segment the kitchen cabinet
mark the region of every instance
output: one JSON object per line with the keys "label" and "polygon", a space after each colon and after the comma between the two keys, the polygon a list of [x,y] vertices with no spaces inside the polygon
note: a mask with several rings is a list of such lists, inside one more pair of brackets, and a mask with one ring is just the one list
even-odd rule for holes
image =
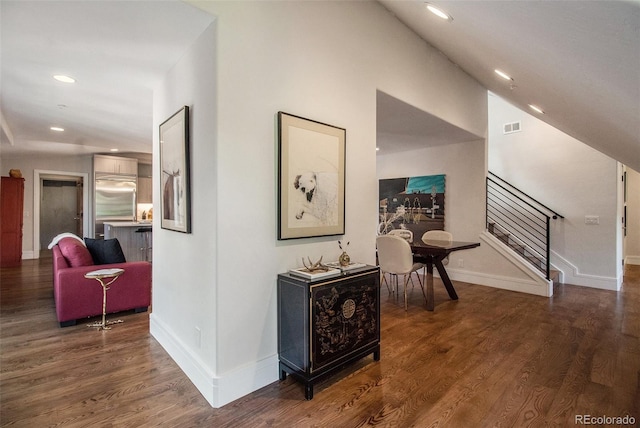
{"label": "kitchen cabinet", "polygon": [[149,223],[127,222],[104,222],[104,239],[110,239],[117,238],[125,256],[126,262],[135,261],[152,261],[152,225]]}
{"label": "kitchen cabinet", "polygon": [[152,178],[146,177],[138,177],[137,184],[138,184],[137,193],[137,203],[152,203]]}
{"label": "kitchen cabinet", "polygon": [[119,157],[102,155],[94,155],[94,172],[133,175],[137,176],[138,172],[138,163],[137,159]]}
{"label": "kitchen cabinet", "polygon": [[24,195],[24,178],[1,177],[0,202],[1,235],[0,240],[0,266],[4,267],[17,266],[21,264],[22,257],[23,217]]}
{"label": "kitchen cabinet", "polygon": [[312,281],[289,274],[278,274],[277,297],[278,346],[280,380],[284,380],[288,374],[305,385],[305,399],[313,399],[313,387],[316,382],[342,369],[346,365],[373,353],[374,362],[380,359],[380,305],[379,294],[380,278],[379,269],[373,265],[351,270],[334,277]]}

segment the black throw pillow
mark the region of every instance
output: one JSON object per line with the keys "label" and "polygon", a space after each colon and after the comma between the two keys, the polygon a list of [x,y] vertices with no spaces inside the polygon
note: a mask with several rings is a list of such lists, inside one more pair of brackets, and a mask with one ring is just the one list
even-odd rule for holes
{"label": "black throw pillow", "polygon": [[126,262],[124,254],[117,238],[101,240],[97,239],[93,239],[85,237],[84,240],[87,247],[92,257],[94,264],[98,265],[105,264],[122,263]]}

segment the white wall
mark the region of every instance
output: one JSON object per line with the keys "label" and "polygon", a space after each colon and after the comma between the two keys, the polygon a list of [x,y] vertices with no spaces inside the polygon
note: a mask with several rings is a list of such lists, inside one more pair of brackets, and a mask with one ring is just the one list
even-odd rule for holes
{"label": "white wall", "polygon": [[191,208],[192,233],[186,234],[161,228],[160,184],[157,178],[153,184],[153,198],[157,214],[153,219],[153,297],[150,324],[151,333],[165,348],[208,399],[212,400],[214,375],[217,361],[216,336],[218,310],[216,300],[218,235],[217,212],[217,190],[216,103],[215,24],[212,24],[198,39],[175,66],[169,71],[164,81],[154,90],[153,111],[153,155],[154,175],[160,176],[158,126],[185,105],[190,107]]}
{"label": "white wall", "polygon": [[[194,228],[192,236],[154,229],[154,311],[151,321],[160,325],[158,337],[213,406],[220,406],[277,379],[276,275],[298,265],[301,256],[338,258],[337,237],[278,241],[276,237],[276,195],[277,147],[275,136],[277,111],[284,111],[347,129],[346,228],[352,259],[374,264],[377,196],[376,162],[376,90],[380,89],[478,135],[486,135],[486,92],[480,85],[431,48],[375,2],[201,2],[196,4],[216,17],[216,40],[208,48],[216,57],[216,73],[201,72],[197,54],[183,74],[186,99],[176,99],[173,111],[180,104],[193,104],[194,127],[206,120],[214,126],[208,135],[193,136],[194,160],[211,169],[193,168]],[[203,118],[194,116],[204,102],[215,101],[216,114]],[[165,87],[166,94],[177,92],[179,77]],[[196,325],[202,330],[200,349],[193,338]],[[207,88],[206,74],[217,82],[212,95]],[[167,107],[154,113],[155,122],[170,112]],[[154,187],[154,202],[160,197]],[[200,56],[209,54],[197,48]],[[162,100],[161,106],[173,104]]]}
{"label": "white wall", "polygon": [[[564,220],[553,221],[551,234],[552,262],[564,272],[564,283],[616,290],[621,283],[621,252],[616,238],[619,234],[618,195],[619,180],[618,165],[616,161],[580,142],[491,94],[489,98],[489,141],[488,160],[489,170],[526,192],[536,199],[565,216]],[[504,135],[502,131],[503,124],[521,120],[522,132]],[[585,216],[599,216],[599,225],[585,225]]]}
{"label": "white wall", "polygon": [[[472,142],[444,145],[417,150],[377,156],[377,180],[383,179],[440,174],[445,174],[445,230],[450,231],[458,241],[477,241],[479,235],[485,228],[485,150],[485,144],[484,139]],[[455,253],[449,257],[451,261],[461,257],[463,253]],[[468,267],[472,266],[473,262],[469,260]],[[458,263],[451,263],[453,267]],[[470,250],[466,255],[472,254]]]}
{"label": "white wall", "polygon": [[381,179],[438,174],[445,174],[445,229],[453,234],[455,240],[481,242],[481,247],[470,250],[455,252],[450,255],[447,271],[451,279],[544,296],[549,296],[552,292],[547,281],[538,274],[532,271],[516,258],[506,258],[495,246],[495,240],[485,231],[486,191],[485,179],[486,175],[486,146],[484,140],[444,145],[392,154],[379,154],[377,158],[377,180]]}
{"label": "white wall", "polygon": [[[39,186],[39,183],[34,183],[34,170],[39,170],[63,172],[84,173],[91,177],[92,165],[92,156],[56,156],[42,157],[23,156],[15,158],[2,157],[0,170],[7,176],[10,169],[20,169],[25,180],[24,197],[23,222],[23,259],[38,258],[39,254],[34,247],[34,186]],[[88,201],[92,201],[92,186],[85,182],[84,191],[89,193]],[[90,218],[93,208],[89,206],[85,208],[84,215]],[[40,247],[46,249],[47,243],[40,243]]]}

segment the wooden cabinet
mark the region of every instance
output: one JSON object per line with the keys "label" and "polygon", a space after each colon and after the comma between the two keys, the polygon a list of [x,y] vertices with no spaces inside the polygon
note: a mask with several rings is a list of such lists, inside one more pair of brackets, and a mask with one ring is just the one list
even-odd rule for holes
{"label": "wooden cabinet", "polygon": [[137,186],[138,184],[137,193],[137,203],[152,203],[152,179],[147,177],[138,177]]}
{"label": "wooden cabinet", "polygon": [[152,188],[153,179],[153,175],[152,164],[139,162],[138,165],[138,180],[137,199],[138,203],[150,204],[153,203]]}
{"label": "wooden cabinet", "polygon": [[24,197],[24,178],[1,177],[0,198],[0,217],[1,231],[0,266],[5,267],[20,265],[22,258],[23,213]]}
{"label": "wooden cabinet", "polygon": [[371,354],[376,362],[380,357],[380,306],[379,293],[380,279],[378,267],[367,266],[350,271],[339,276],[315,281],[311,281],[288,274],[278,274],[277,306],[278,316],[278,344],[280,379],[284,380],[288,374],[305,384],[305,398],[313,399],[313,385],[322,378],[330,375],[341,369],[347,364]]}
{"label": "wooden cabinet", "polygon": [[111,173],[115,174],[138,175],[138,163],[137,159],[119,157],[102,155],[94,155],[94,171],[97,173]]}

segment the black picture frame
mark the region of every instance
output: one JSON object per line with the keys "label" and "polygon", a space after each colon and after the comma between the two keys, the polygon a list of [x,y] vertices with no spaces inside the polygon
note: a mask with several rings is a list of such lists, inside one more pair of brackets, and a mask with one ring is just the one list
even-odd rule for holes
{"label": "black picture frame", "polygon": [[345,235],[345,179],[346,129],[304,118],[283,112],[278,112],[278,151],[279,155],[278,170],[278,240],[338,235]]}
{"label": "black picture frame", "polygon": [[161,228],[184,233],[191,233],[191,203],[190,180],[189,132],[190,120],[190,111],[189,106],[184,106],[159,126],[160,182],[160,206]]}

